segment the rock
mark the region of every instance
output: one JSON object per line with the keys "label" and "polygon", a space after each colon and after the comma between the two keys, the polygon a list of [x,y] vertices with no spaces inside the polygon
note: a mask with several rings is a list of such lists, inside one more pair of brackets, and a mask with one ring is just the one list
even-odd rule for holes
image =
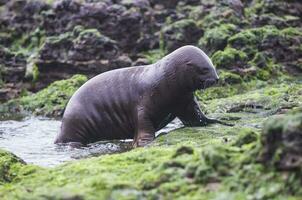
{"label": "rock", "polygon": [[1,85],[0,92],[0,101],[1,103],[17,97],[18,97],[21,92],[20,89],[21,86],[19,86],[15,84],[9,83],[10,84],[5,84]]}
{"label": "rock", "polygon": [[1,115],[2,111],[7,112],[7,110],[11,112],[16,111],[20,112],[25,111],[31,113],[31,114],[47,116],[58,117],[62,116],[65,107],[68,101],[75,91],[83,84],[87,81],[87,77],[83,75],[75,75],[69,79],[54,82],[47,87],[37,93],[25,96],[18,99],[11,100],[6,103],[1,105],[0,110]]}
{"label": "rock", "polygon": [[26,67],[26,62],[25,58],[23,54],[17,54],[10,51],[2,46],[0,46],[0,58],[1,56],[0,63],[0,74],[1,80],[5,83],[16,83],[22,81],[25,75]]}
{"label": "rock", "polygon": [[21,159],[19,158],[15,155],[11,153],[4,150],[0,149],[0,183],[3,184],[10,182],[17,176],[18,169],[18,165],[23,165],[26,163]]}
{"label": "rock", "polygon": [[14,31],[16,35],[23,35],[21,34],[27,33],[36,29],[39,25],[42,19],[41,15],[38,14],[42,12],[50,9],[50,6],[44,2],[38,1],[33,1],[20,0],[16,1],[12,1],[8,2],[5,6],[4,12],[0,12],[0,25],[2,29],[2,26],[4,31],[5,29],[8,33],[10,29]]}
{"label": "rock", "polygon": [[205,32],[204,36],[199,40],[199,44],[200,48],[207,52],[209,55],[214,54],[212,53],[219,50],[223,50],[226,47],[228,40],[236,31],[236,26],[232,24],[224,24],[217,27],[211,28],[213,29],[207,29]]}
{"label": "rock", "polygon": [[[254,10],[254,11],[251,15],[251,21],[254,26],[259,26],[259,27],[265,24],[266,25],[271,24],[269,25],[274,25],[280,28],[291,26],[301,27],[301,21],[302,6],[300,1],[299,0],[287,1],[280,1],[262,0],[264,1],[253,0],[250,5]],[[291,19],[286,19],[289,17]]]}
{"label": "rock", "polygon": [[129,57],[125,55],[121,55],[110,63],[110,69],[116,69],[120,68],[129,67],[132,65],[132,61]]}
{"label": "rock", "polygon": [[177,21],[163,28],[162,33],[163,31],[163,38],[166,49],[170,52],[184,45],[195,44],[203,34],[203,30],[199,28],[194,20],[186,19],[178,21]]}
{"label": "rock", "polygon": [[182,146],[178,148],[172,157],[174,158],[185,154],[193,154],[194,152],[193,148],[185,146]]}
{"label": "rock", "polygon": [[247,59],[247,55],[242,51],[232,48],[227,48],[223,51],[216,51],[212,57],[213,64],[219,69],[229,69],[244,68],[243,64],[244,64]]}
{"label": "rock", "polygon": [[261,141],[263,148],[260,158],[261,162],[268,165],[272,165],[276,167],[281,170],[297,170],[301,172],[302,170],[301,165],[302,167],[302,116],[301,112],[296,114],[287,115],[279,116],[275,117],[269,120],[265,123],[262,135]]}
{"label": "rock", "polygon": [[[76,73],[82,73],[90,76],[90,77],[111,69],[115,69],[118,65],[116,63],[120,62],[119,54],[119,50],[116,42],[105,36],[95,29],[84,29],[80,26],[76,26],[73,31],[62,34],[56,37],[51,37],[47,38],[43,46],[38,53],[36,64],[39,72],[38,83],[40,84],[40,88],[56,80],[67,78]],[[131,61],[128,60],[124,67],[131,65]]]}
{"label": "rock", "polygon": [[133,64],[133,66],[137,66],[150,64],[149,60],[145,58],[138,58]]}

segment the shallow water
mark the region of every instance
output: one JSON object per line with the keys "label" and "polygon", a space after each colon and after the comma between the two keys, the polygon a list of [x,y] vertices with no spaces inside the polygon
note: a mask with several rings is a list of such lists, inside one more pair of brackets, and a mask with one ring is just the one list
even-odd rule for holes
{"label": "shallow water", "polygon": [[[77,159],[104,154],[124,152],[131,149],[131,140],[119,141],[104,141],[92,144],[87,147],[77,149],[66,146],[61,146],[53,144],[54,139],[59,130],[61,123],[59,120],[45,118],[29,117],[31,118],[17,119],[19,118],[2,121],[0,121],[0,148],[12,152],[21,158],[26,162],[42,166],[54,166],[67,161]],[[161,130],[157,132],[157,135],[163,132],[168,132],[181,126],[180,120],[175,120]]]}

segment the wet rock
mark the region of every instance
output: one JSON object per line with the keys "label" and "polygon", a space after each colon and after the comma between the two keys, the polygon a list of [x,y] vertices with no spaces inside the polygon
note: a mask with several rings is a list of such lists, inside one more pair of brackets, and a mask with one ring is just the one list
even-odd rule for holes
{"label": "wet rock", "polygon": [[[18,171],[18,167],[17,170],[16,168],[18,165],[22,165],[26,163],[21,159],[19,158],[15,155],[9,152],[2,150],[0,150],[0,183],[3,184],[9,182],[10,182],[14,179],[17,174],[16,175],[16,171]],[[14,168],[15,167],[15,170]]]}
{"label": "wet rock", "polygon": [[138,7],[138,8],[147,10],[150,6],[150,4],[148,0],[122,0],[121,3],[123,5],[127,7],[128,8],[134,7]]}
{"label": "wet rock", "polygon": [[42,19],[41,15],[38,14],[42,12],[50,9],[50,6],[44,2],[40,1],[33,1],[19,0],[17,1],[10,1],[5,5],[6,7],[3,12],[0,12],[0,24],[1,30],[13,30],[17,35],[21,35],[27,32],[29,32],[37,28],[39,25]]}
{"label": "wet rock", "polygon": [[186,154],[193,154],[194,152],[193,148],[185,146],[181,146],[183,147],[178,148],[172,157],[175,157],[173,158]]}
{"label": "wet rock", "polygon": [[193,20],[188,19],[184,19],[175,22],[166,27],[163,28],[163,38],[165,46],[169,52],[170,52],[184,45],[193,44],[195,44],[203,34],[203,30],[197,26],[196,22]]}
{"label": "wet rock", "polygon": [[16,83],[21,81],[24,79],[26,68],[26,63],[25,56],[21,53],[19,54],[12,52],[8,49],[2,46],[0,46],[0,58],[1,56],[0,63],[0,74],[1,80],[5,83]]}
{"label": "wet rock", "polygon": [[[268,57],[273,58],[273,62],[282,63],[287,68],[293,68],[299,71],[299,68],[296,62],[302,55],[302,51],[299,50],[299,47],[302,42],[302,37],[300,29],[292,28],[288,28],[280,30],[273,26],[267,26],[262,28],[248,29],[243,31],[229,38],[228,43],[234,48],[243,50],[247,54],[249,58],[253,58],[257,62],[259,61],[257,52],[263,52],[264,57]],[[260,58],[262,63],[264,60]]]}
{"label": "wet rock", "polygon": [[223,51],[217,51],[212,57],[213,64],[219,69],[231,69],[244,67],[243,65],[247,59],[247,55],[242,51],[237,50],[233,48],[227,48]]}
{"label": "wet rock", "polygon": [[0,0],[0,6],[2,6],[6,4],[6,3],[10,1],[8,0]]}
{"label": "wet rock", "polygon": [[300,1],[299,0],[287,1],[277,1],[265,0],[261,1],[257,0],[253,0],[250,5],[253,12],[249,15],[251,15],[251,21],[254,26],[259,26],[270,24],[270,25],[274,25],[280,28],[283,28],[287,26],[294,26],[298,27],[301,26],[301,20],[302,6]]}
{"label": "wet rock", "polygon": [[220,50],[222,50],[226,47],[228,39],[229,38],[236,32],[236,26],[232,24],[224,24],[217,27],[211,29],[207,29],[205,32],[204,36],[199,40],[199,44],[200,48],[207,52],[210,56],[213,52]]}
{"label": "wet rock", "polygon": [[162,5],[166,8],[175,8],[178,4],[187,5],[196,5],[200,3],[200,0],[184,0],[180,1],[176,0],[168,0],[164,1],[156,0],[151,0],[150,2],[152,6],[157,5]]}
{"label": "wet rock", "polygon": [[120,68],[129,67],[132,65],[132,61],[129,57],[125,55],[122,55],[118,57],[110,63],[110,70],[112,69],[116,69]]}
{"label": "wet rock", "polygon": [[38,54],[36,63],[39,73],[38,83],[42,81],[41,87],[55,80],[71,77],[72,74],[81,73],[91,76],[93,76],[102,72],[120,67],[126,67],[131,65],[131,60],[123,59],[119,55],[119,50],[116,42],[105,36],[95,29],[84,29],[80,25],[74,28],[73,32],[68,32],[55,37],[50,37],[46,39],[46,41]]}
{"label": "wet rock", "polygon": [[31,114],[47,116],[58,117],[62,116],[65,107],[68,101],[74,92],[83,84],[87,81],[87,77],[83,75],[75,75],[69,79],[65,80],[57,81],[51,84],[46,88],[34,94],[28,95],[20,98],[9,101],[0,107],[0,114],[4,112],[10,111],[21,112],[25,111],[31,113]]}
{"label": "wet rock", "polygon": [[302,113],[298,113],[292,115],[278,116],[271,119],[266,122],[263,131],[261,141],[263,148],[260,160],[264,163],[268,165],[272,165],[276,167],[281,170],[297,170],[301,172],[302,160]]}
{"label": "wet rock", "polygon": [[149,60],[145,58],[138,58],[133,64],[133,66],[138,66],[150,64]]}
{"label": "wet rock", "polygon": [[21,92],[20,87],[22,87],[22,86],[11,83],[7,84],[1,84],[0,87],[1,85],[0,92],[0,102],[4,102],[17,97],[19,96]]}
{"label": "wet rock", "polygon": [[228,84],[238,84],[243,82],[243,80],[241,76],[237,74],[225,71],[221,71],[220,69],[219,74],[219,78],[220,76],[219,83],[219,84],[223,85]]}

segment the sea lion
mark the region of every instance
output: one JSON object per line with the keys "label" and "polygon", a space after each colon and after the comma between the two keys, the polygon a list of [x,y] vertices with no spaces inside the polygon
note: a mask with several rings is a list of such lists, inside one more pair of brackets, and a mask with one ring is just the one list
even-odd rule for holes
{"label": "sea lion", "polygon": [[153,64],[149,65],[118,69],[106,72],[96,76],[88,81],[77,90],[71,98],[68,103],[64,113],[60,132],[55,140],[55,143],[67,143],[71,142],[85,145],[94,142],[102,140],[121,139],[133,139],[133,147],[144,146],[154,140],[156,131],[164,127],[176,117],[180,119],[185,126],[203,126],[209,123],[224,123],[214,119],[207,118],[200,109],[198,103],[193,94],[194,90],[207,88],[217,82],[219,78],[211,61],[207,55],[199,48],[192,46],[183,46]]}

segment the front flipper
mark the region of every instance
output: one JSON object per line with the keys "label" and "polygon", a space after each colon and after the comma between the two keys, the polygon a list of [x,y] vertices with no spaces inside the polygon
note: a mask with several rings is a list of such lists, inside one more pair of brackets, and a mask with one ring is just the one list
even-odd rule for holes
{"label": "front flipper", "polygon": [[145,146],[149,144],[154,140],[155,136],[155,129],[150,119],[147,114],[148,113],[145,113],[143,109],[139,109],[138,112],[138,125],[137,132],[134,139],[133,143],[133,147],[141,147]]}
{"label": "front flipper", "polygon": [[193,98],[184,108],[178,111],[177,116],[182,122],[185,126],[192,126],[190,127],[197,126],[204,126],[208,124],[217,123],[218,123],[229,126],[233,126],[233,124],[229,124],[225,122],[219,120],[206,117],[203,112],[202,112],[196,99],[197,98]]}

